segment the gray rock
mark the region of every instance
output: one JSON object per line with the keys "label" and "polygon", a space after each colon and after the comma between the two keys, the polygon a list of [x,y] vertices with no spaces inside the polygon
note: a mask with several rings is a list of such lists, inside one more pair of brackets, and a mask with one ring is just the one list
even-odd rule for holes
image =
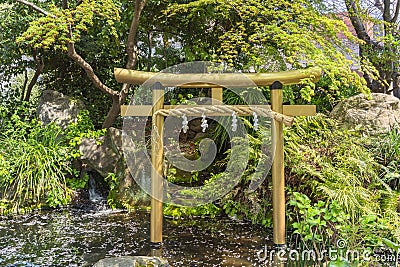
{"label": "gray rock", "polygon": [[122,145],[122,131],[114,128],[109,128],[105,136],[95,139],[83,138],[79,146],[79,150],[81,154],[81,160],[85,163],[91,168],[97,171],[101,176],[106,177],[110,173],[116,173],[121,170],[122,152],[120,149]]}
{"label": "gray rock", "polygon": [[332,111],[330,115],[333,118],[341,122],[349,128],[355,128],[360,125],[364,127],[367,132],[371,134],[377,134],[389,131],[394,125],[400,123],[400,99],[397,98],[391,95],[376,93],[371,93],[371,100],[366,95],[361,94],[348,98],[337,105]]}
{"label": "gray rock", "polygon": [[154,257],[138,256],[122,256],[120,257],[103,259],[97,262],[93,267],[140,267],[144,266],[149,267],[155,266],[153,267],[166,267],[170,266],[166,260],[161,258]]}
{"label": "gray rock", "polygon": [[69,124],[77,121],[78,114],[84,107],[84,103],[78,100],[75,100],[58,92],[51,90],[45,90],[39,100],[37,111],[37,115],[40,121],[44,124],[49,124],[50,122],[54,122],[64,128]]}
{"label": "gray rock", "polygon": [[107,131],[105,136],[95,139],[84,138],[79,145],[79,150],[81,154],[81,159],[88,169],[94,170],[104,178],[105,178],[111,173],[115,174],[118,185],[113,194],[113,198],[118,202],[122,204],[126,204],[133,206],[140,203],[144,204],[148,201],[148,197],[146,195],[140,188],[135,181],[130,172],[125,161],[122,145],[122,130],[110,127]]}

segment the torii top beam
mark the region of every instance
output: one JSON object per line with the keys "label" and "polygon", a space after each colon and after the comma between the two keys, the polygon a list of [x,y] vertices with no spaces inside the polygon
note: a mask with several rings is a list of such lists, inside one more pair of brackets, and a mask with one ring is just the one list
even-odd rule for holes
{"label": "torii top beam", "polygon": [[178,74],[170,73],[157,73],[131,70],[120,68],[115,68],[114,73],[115,77],[118,82],[139,85],[157,75],[157,82],[160,82],[164,87],[175,86],[187,88],[212,88],[216,86],[231,87],[239,87],[250,85],[241,79],[237,79],[239,75],[246,75],[256,86],[270,86],[274,81],[279,81],[284,85],[298,84],[305,79],[311,79],[311,81],[318,81],[322,73],[321,69],[316,67],[306,69],[268,73],[210,73],[212,74],[204,73]]}

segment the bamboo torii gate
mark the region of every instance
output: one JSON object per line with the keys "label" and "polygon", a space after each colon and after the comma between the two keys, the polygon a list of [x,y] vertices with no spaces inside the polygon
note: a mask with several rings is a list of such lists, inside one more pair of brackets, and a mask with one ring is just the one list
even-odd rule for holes
{"label": "bamboo torii gate", "polygon": [[[273,241],[276,246],[285,245],[286,241],[285,209],[284,148],[283,124],[291,125],[294,116],[312,116],[316,114],[316,105],[283,105],[283,85],[299,84],[304,79],[319,80],[322,69],[316,68],[309,69],[269,73],[255,73],[245,74],[256,86],[269,86],[271,90],[271,106],[261,105],[253,107],[241,106],[229,106],[238,112],[238,116],[251,115],[256,109],[263,110],[273,110],[269,114],[273,119],[273,128],[272,135],[275,151],[272,168],[273,233]],[[152,93],[153,105],[127,106],[121,106],[121,116],[153,116],[153,122],[158,133],[151,133],[158,135],[158,141],[152,141],[152,164],[156,168],[151,175],[151,189],[152,193],[151,206],[150,241],[155,247],[162,246],[162,223],[163,219],[162,202],[153,196],[162,196],[162,182],[157,177],[162,176],[163,156],[162,140],[164,117],[173,112],[178,106],[170,105],[164,105],[164,88],[154,88]],[[141,85],[157,74],[157,81],[164,87],[179,85],[180,88],[210,88],[213,101],[212,105],[222,102],[222,88],[217,86],[224,81],[231,81],[236,78],[231,73],[193,74],[154,73],[115,68],[114,72],[116,80],[121,83]],[[231,116],[231,114],[223,111],[214,111],[213,116]],[[180,105],[179,108],[193,109],[194,105],[186,106]]]}

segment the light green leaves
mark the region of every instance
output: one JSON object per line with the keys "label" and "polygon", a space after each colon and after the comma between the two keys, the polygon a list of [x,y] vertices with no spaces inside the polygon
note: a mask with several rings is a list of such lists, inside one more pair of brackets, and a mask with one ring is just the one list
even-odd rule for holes
{"label": "light green leaves", "polygon": [[17,40],[18,43],[25,43],[36,48],[50,49],[52,48],[56,49],[67,50],[66,44],[70,42],[74,43],[79,41],[82,33],[87,31],[94,24],[96,20],[103,20],[105,25],[110,28],[110,33],[116,37],[116,31],[114,27],[114,23],[119,20],[119,10],[112,0],[99,1],[85,0],[75,8],[71,9],[63,9],[52,4],[47,7],[51,15],[41,17],[31,22],[29,27]]}

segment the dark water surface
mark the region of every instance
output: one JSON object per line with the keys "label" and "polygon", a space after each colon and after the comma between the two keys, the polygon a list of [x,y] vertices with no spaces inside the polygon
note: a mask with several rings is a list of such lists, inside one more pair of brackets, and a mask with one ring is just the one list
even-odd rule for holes
{"label": "dark water surface", "polygon": [[[96,212],[87,212],[76,210],[65,210],[61,211],[46,211],[38,213],[8,217],[0,217],[0,266],[91,266],[101,258],[124,255],[150,255],[149,236],[149,214],[144,212],[133,213],[104,211]],[[167,219],[164,222],[164,245],[162,251],[162,256],[167,259],[172,266],[260,266],[262,262],[258,260],[257,252],[263,249],[270,234],[263,228],[246,223],[225,218],[205,219],[197,218],[193,220],[176,221]]]}

